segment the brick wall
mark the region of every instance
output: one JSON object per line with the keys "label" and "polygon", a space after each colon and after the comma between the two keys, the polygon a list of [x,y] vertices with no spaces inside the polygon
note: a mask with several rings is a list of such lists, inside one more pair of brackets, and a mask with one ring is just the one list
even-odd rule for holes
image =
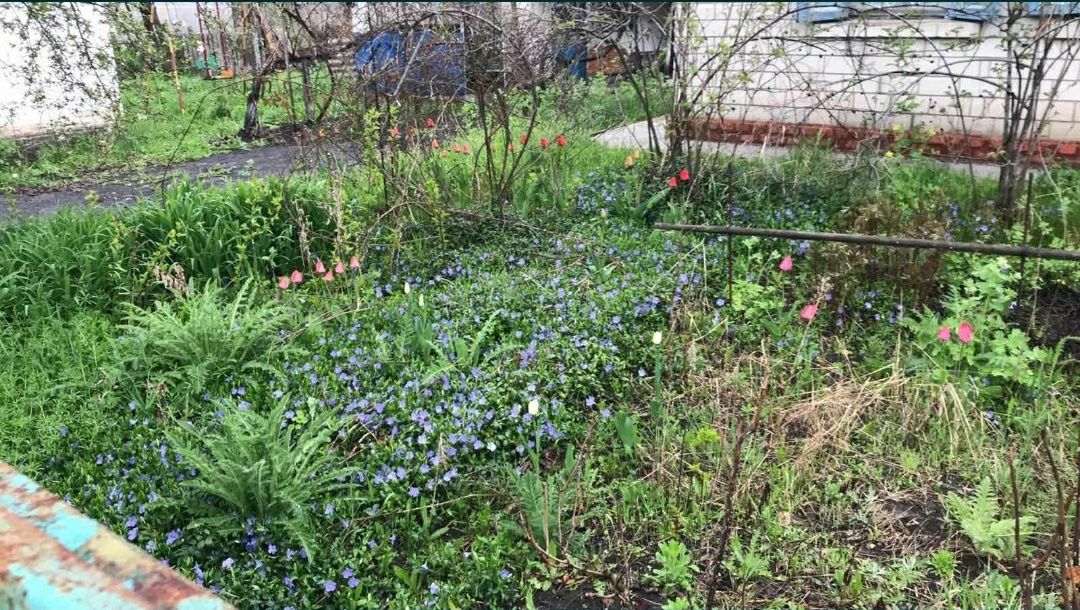
{"label": "brick wall", "polygon": [[[738,133],[740,138],[764,130],[777,134],[811,124],[816,134],[831,126],[846,126],[866,137],[892,132],[897,125],[905,129],[919,125],[936,130],[941,149],[957,147],[950,134],[984,135],[978,142],[989,150],[1001,132],[1005,106],[1001,93],[991,84],[1003,82],[1005,53],[999,31],[991,24],[948,19],[943,16],[913,16],[900,18],[881,13],[833,23],[799,23],[793,13],[794,3],[695,3],[692,8],[700,37],[689,55],[691,65],[702,66],[725,45],[749,38],[746,33],[760,30],[762,34],[735,52],[728,75],[703,86],[707,94],[700,102],[714,118],[722,118],[729,128],[702,127],[716,133]],[[1051,146],[1071,150],[1080,138],[1080,62],[1056,61],[1050,68],[1047,83],[1062,79],[1043,134]],[[1080,19],[1064,25],[1068,43],[1055,43],[1060,54],[1080,36]],[[1038,19],[1024,19],[1034,26]]]}

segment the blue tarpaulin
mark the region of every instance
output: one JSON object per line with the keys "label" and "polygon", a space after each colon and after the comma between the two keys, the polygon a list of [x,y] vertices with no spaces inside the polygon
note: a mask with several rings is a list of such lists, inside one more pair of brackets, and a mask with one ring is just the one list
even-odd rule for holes
{"label": "blue tarpaulin", "polygon": [[449,41],[437,39],[431,31],[412,33],[407,38],[399,34],[388,32],[381,33],[359,49],[355,59],[357,72],[362,76],[373,77],[369,86],[381,93],[391,94],[398,93],[433,96],[453,96],[464,95],[467,91],[464,45],[460,39]]}
{"label": "blue tarpaulin", "polygon": [[573,43],[560,53],[560,58],[567,62],[567,70],[572,76],[583,79],[587,77],[587,58],[588,54],[586,45],[579,43]]}

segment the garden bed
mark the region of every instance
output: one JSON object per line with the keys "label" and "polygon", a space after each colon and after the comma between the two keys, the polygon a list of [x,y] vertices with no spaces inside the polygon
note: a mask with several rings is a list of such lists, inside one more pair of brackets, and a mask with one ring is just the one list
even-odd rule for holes
{"label": "garden bed", "polygon": [[[1013,479],[1019,493],[1024,560],[1051,552],[1058,500],[1048,460],[1072,483],[1078,397],[1074,379],[1051,351],[1076,294],[1050,286],[1077,276],[1063,265],[1024,278],[1039,294],[1042,345],[1015,326],[1020,270],[1009,260],[946,253],[927,261],[867,248],[746,238],[733,241],[652,231],[653,220],[712,221],[731,213],[744,223],[795,229],[850,228],[873,219],[878,230],[945,231],[972,238],[994,236],[984,208],[960,209],[965,183],[934,166],[892,164],[863,175],[824,151],[802,150],[793,159],[688,168],[664,166],[644,152],[604,149],[582,138],[546,132],[521,145],[527,191],[513,189],[501,218],[472,163],[483,144],[474,138],[395,151],[397,164],[213,188],[180,183],[155,202],[120,211],[77,211],[0,227],[0,410],[0,456],[133,543],[240,607],[437,608],[697,608],[713,606],[1011,606],[1020,598],[1011,536],[990,533],[1012,528]],[[1045,607],[1059,596],[1052,557],[1034,581],[1033,597]],[[384,199],[391,186],[410,197]]]}

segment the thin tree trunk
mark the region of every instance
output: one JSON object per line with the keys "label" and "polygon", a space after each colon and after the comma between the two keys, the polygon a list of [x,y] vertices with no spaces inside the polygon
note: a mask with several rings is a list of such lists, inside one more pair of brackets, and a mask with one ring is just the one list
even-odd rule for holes
{"label": "thin tree trunk", "polygon": [[301,61],[302,93],[305,116],[305,121],[310,125],[313,121],[314,113],[311,84],[310,79],[310,64],[309,60],[305,59]]}

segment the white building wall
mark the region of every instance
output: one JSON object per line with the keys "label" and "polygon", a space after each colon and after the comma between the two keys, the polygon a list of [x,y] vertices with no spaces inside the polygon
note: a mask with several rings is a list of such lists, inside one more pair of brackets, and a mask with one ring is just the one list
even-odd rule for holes
{"label": "white building wall", "polygon": [[72,128],[100,127],[108,125],[118,107],[119,89],[115,67],[108,42],[109,28],[99,9],[91,5],[75,3],[64,3],[68,10],[75,10],[84,27],[80,27],[70,19],[58,18],[49,25],[49,36],[56,44],[41,44],[42,32],[36,27],[22,28],[27,21],[22,3],[0,4],[0,84],[0,137],[31,137]]}
{"label": "white building wall", "polygon": [[[1006,52],[998,29],[990,24],[929,16],[900,18],[881,13],[833,23],[799,23],[794,16],[795,3],[694,3],[691,9],[699,36],[691,54],[691,65],[701,69],[709,57],[760,29],[759,41],[738,48],[731,63],[735,69],[706,87],[708,95],[701,101],[725,118],[804,124],[840,125],[885,129],[897,124],[906,127],[920,125],[955,133],[1000,135],[1005,107],[1002,94],[978,78],[1002,83]],[[1080,140],[1080,60],[1068,66],[1060,59],[1050,67],[1051,80],[1062,74],[1062,81],[1042,137]],[[1080,30],[1080,19],[1066,26],[1063,37],[1076,45]],[[952,76],[924,75],[929,70],[952,71]],[[904,49],[901,56],[896,53],[901,39]],[[900,75],[899,71],[916,72],[921,75]],[[1036,18],[1023,20],[1033,26]],[[1065,44],[1056,42],[1059,52]]]}

